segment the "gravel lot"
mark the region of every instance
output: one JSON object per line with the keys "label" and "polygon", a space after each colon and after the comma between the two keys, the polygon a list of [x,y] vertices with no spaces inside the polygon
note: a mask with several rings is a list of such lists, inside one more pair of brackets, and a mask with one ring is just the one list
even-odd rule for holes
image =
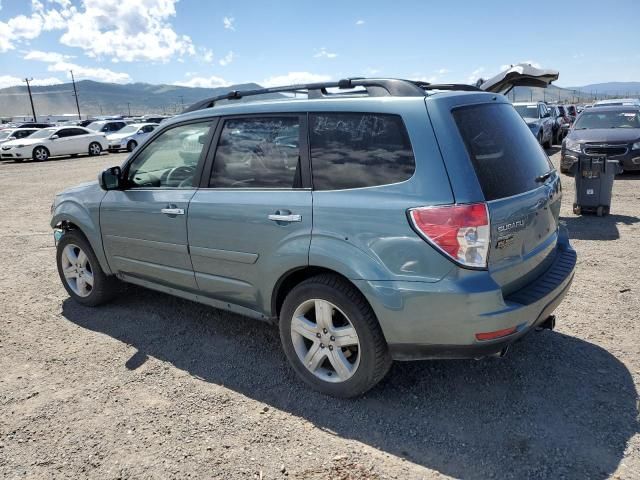
{"label": "gravel lot", "polygon": [[274,327],[193,303],[130,286],[118,301],[98,309],[84,308],[68,300],[57,275],[48,213],[55,191],[95,177],[101,168],[121,163],[124,155],[105,155],[98,158],[70,158],[38,163],[0,163],[0,389],[0,474],[6,478],[300,478],[307,479],[522,478],[640,479],[640,442],[637,393],[640,376],[640,175],[625,175],[616,180],[610,217],[577,217],[571,213],[574,180],[564,176],[565,197],[562,214],[579,255],[579,266],[570,294],[557,311],[557,330],[532,334],[503,359],[396,363],[386,380],[360,400],[346,401],[324,397],[305,388],[288,368]]}

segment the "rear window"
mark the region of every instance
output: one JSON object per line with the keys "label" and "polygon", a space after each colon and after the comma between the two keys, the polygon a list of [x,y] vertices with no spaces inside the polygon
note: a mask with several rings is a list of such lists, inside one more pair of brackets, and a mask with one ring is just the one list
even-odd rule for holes
{"label": "rear window", "polygon": [[534,189],[540,185],[535,179],[549,171],[552,167],[546,155],[526,124],[510,104],[484,104],[480,105],[457,108],[452,113],[465,144],[486,200],[489,201],[512,196]]}
{"label": "rear window", "polygon": [[363,113],[320,113],[310,115],[310,146],[313,176],[313,185],[315,190],[335,190],[368,187],[402,182],[410,178],[415,170],[415,162],[408,135],[402,119],[398,115]]}

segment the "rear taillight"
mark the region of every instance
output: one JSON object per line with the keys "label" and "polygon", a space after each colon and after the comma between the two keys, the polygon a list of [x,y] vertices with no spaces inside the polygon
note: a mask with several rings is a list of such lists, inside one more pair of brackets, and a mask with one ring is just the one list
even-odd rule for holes
{"label": "rear taillight", "polygon": [[489,214],[485,203],[477,203],[475,204],[465,204],[414,208],[409,210],[409,218],[414,228],[420,235],[437,248],[455,261],[464,266],[475,268],[486,268],[490,241]]}

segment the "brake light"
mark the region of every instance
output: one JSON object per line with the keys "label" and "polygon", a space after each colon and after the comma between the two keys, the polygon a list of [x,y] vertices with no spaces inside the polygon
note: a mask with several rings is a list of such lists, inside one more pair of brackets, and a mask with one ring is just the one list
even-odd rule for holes
{"label": "brake light", "polygon": [[414,208],[409,210],[409,216],[414,229],[426,240],[455,261],[466,267],[479,268],[486,268],[490,241],[489,214],[485,203],[478,203],[474,204],[464,204]]}

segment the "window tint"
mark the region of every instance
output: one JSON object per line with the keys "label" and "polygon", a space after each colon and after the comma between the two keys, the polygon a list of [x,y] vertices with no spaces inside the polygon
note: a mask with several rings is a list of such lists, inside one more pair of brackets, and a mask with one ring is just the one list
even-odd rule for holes
{"label": "window tint", "polygon": [[488,201],[515,195],[534,189],[541,185],[534,180],[539,176],[548,172],[552,167],[546,155],[529,129],[510,104],[484,104],[479,106],[464,107],[453,110],[453,116],[464,141],[486,200]]}
{"label": "window tint", "polygon": [[407,133],[401,117],[395,115],[363,113],[323,113],[310,115],[310,142],[314,190],[331,190],[357,188],[397,183],[409,179],[415,171],[415,161]]}
{"label": "window tint", "polygon": [[73,136],[73,134],[72,129],[62,129],[57,132],[58,137],[63,138]]}
{"label": "window tint", "polygon": [[175,127],[164,132],[145,147],[137,156],[130,165],[127,177],[130,187],[159,187],[192,188],[197,164],[207,139],[210,128],[210,123],[199,123]]}
{"label": "window tint", "polygon": [[299,143],[300,131],[298,116],[270,117],[232,119],[225,121],[216,150],[209,187],[240,188],[296,188],[301,186],[300,157]]}

